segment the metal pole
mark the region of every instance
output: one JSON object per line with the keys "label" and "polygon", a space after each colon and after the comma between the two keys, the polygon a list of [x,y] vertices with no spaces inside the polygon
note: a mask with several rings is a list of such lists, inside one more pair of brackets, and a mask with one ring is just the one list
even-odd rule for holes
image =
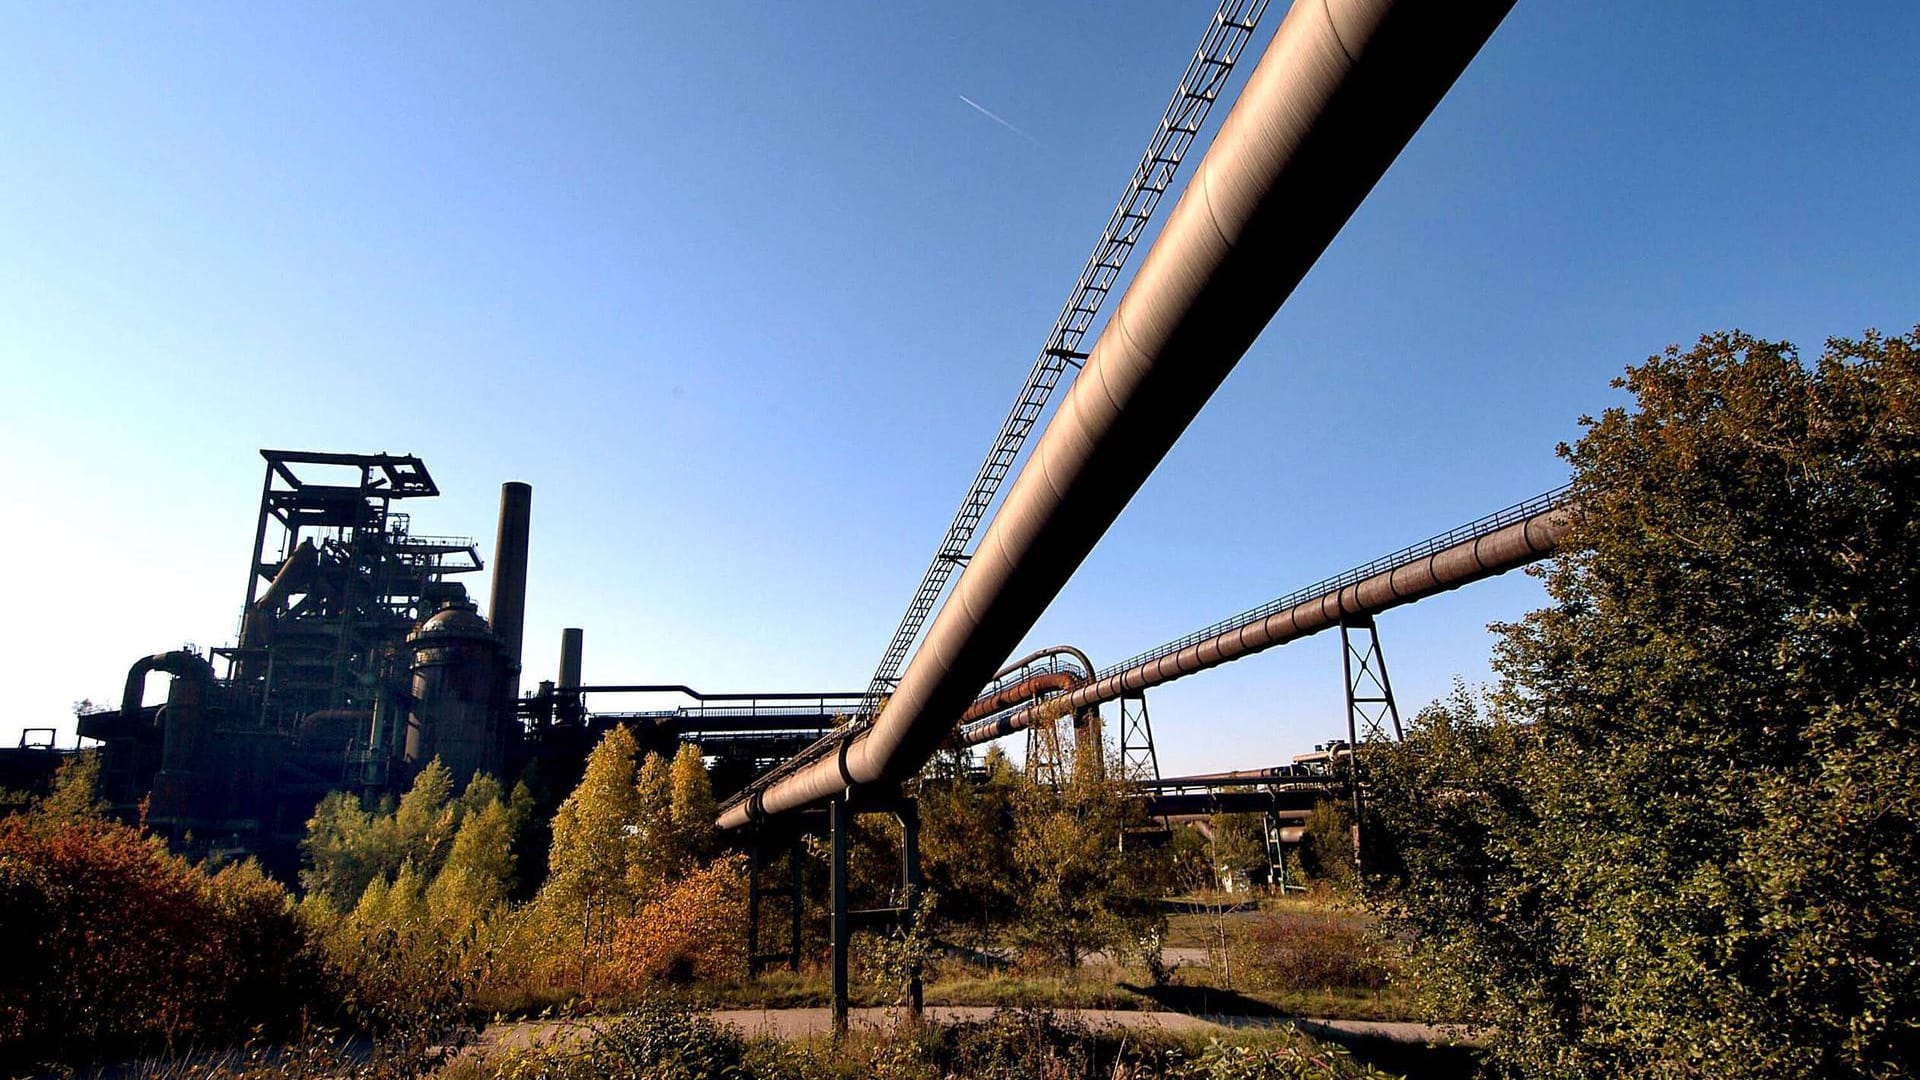
{"label": "metal pole", "polygon": [[[905,924],[910,935],[917,930],[916,918],[919,908],[919,896],[921,887],[918,838],[920,823],[917,802],[909,799],[903,801],[896,815],[902,827],[902,880],[905,891]],[[910,1012],[916,1017],[921,1016],[923,1005],[922,975],[919,957],[913,954],[910,958],[908,977],[908,1001]]]}
{"label": "metal pole", "polygon": [[1351,641],[1350,628],[1354,626],[1372,627],[1372,616],[1364,616],[1364,621],[1343,619],[1340,625],[1349,735],[1347,769],[1351,816],[1350,829],[1355,873],[1359,874],[1362,858],[1361,819],[1361,799],[1358,770],[1358,738],[1356,689],[1353,678],[1353,660],[1354,652]]}
{"label": "metal pole", "polygon": [[790,913],[788,964],[790,972],[797,973],[801,957],[804,903],[803,877],[805,861],[805,849],[802,837],[796,834],[792,842],[789,855],[791,908]]}
{"label": "metal pole", "polygon": [[836,1040],[847,1033],[849,1000],[848,957],[850,938],[848,903],[848,836],[851,826],[852,811],[844,794],[830,803],[830,851],[832,1011],[833,1032]]}
{"label": "metal pole", "polygon": [[749,892],[747,942],[747,951],[750,975],[757,975],[761,965],[759,942],[759,933],[761,902],[762,851],[759,837],[755,837],[748,849],[749,861]]}

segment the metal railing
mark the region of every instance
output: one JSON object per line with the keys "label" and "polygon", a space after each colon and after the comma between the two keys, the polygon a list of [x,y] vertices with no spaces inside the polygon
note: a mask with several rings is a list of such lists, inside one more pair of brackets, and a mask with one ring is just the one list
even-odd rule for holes
{"label": "metal railing", "polygon": [[1104,679],[1172,655],[1239,627],[1259,622],[1278,613],[1368,579],[1379,574],[1543,513],[1558,505],[1572,487],[1565,485],[1432,537],[1223,620],[1102,669],[1096,678]]}

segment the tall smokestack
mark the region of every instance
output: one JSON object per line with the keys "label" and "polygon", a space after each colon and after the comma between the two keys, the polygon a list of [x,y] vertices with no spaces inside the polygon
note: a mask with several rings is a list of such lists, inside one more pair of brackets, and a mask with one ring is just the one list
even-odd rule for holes
{"label": "tall smokestack", "polygon": [[558,677],[558,686],[565,688],[579,687],[582,675],[583,632],[582,628],[563,628]]}
{"label": "tall smokestack", "polygon": [[508,701],[518,700],[518,669],[522,653],[530,527],[531,486],[522,482],[508,482],[502,485],[499,521],[494,558],[488,621],[501,643],[502,650],[514,670],[504,678]]}

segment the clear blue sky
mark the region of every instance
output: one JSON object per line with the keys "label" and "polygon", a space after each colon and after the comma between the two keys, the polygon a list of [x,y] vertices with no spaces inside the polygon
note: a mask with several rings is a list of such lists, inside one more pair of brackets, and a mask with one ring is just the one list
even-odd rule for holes
{"label": "clear blue sky", "polygon": [[[111,698],[135,655],[233,636],[264,446],[420,453],[449,494],[416,515],[419,530],[490,537],[499,482],[525,479],[536,489],[528,666],[550,671],[562,625],[586,627],[588,679],[685,682],[714,689],[855,687],[864,682],[1211,10],[1203,3],[619,5],[7,5],[0,8],[0,455],[4,741],[23,725],[69,725],[72,700]],[[1560,482],[1553,446],[1615,398],[1606,384],[1628,361],[1730,325],[1816,348],[1825,335],[1916,323],[1919,7],[1907,3],[1523,1],[1034,632],[1113,660]],[[1275,761],[1339,730],[1338,640],[1318,638],[1174,685],[1152,699],[1165,767],[1183,770]],[[1538,585],[1518,576],[1473,587],[1382,620],[1390,663],[1407,706],[1486,675],[1487,624],[1539,604]],[[962,94],[1005,117],[1025,138],[968,108]]]}

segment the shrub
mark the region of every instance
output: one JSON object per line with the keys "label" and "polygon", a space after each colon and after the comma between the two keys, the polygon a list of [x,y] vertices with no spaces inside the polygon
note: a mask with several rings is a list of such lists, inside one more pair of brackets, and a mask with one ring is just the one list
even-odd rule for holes
{"label": "shrub", "polygon": [[684,983],[695,979],[710,981],[746,976],[746,933],[747,889],[743,858],[736,855],[693,870],[670,885],[663,897],[645,905],[638,915],[620,920],[614,950],[621,968],[632,981],[665,980]]}
{"label": "shrub", "polygon": [[511,1052],[503,1057],[492,1073],[501,1080],[716,1080],[752,1077],[743,1064],[748,1042],[736,1032],[705,1017],[658,1003],[647,1003],[628,1014],[601,1025],[585,1040],[558,1041]]}
{"label": "shrub", "polygon": [[80,816],[26,814],[0,821],[0,921],[9,954],[0,969],[0,1062],[75,1061],[239,1040],[258,1030],[291,1033],[321,1002],[319,973],[284,892],[249,862],[208,875],[129,826]]}
{"label": "shrub", "polygon": [[1274,991],[1333,989],[1377,990],[1389,982],[1390,971],[1383,957],[1383,946],[1371,930],[1351,917],[1329,912],[1305,912],[1259,916],[1249,929],[1238,967],[1251,988]]}

